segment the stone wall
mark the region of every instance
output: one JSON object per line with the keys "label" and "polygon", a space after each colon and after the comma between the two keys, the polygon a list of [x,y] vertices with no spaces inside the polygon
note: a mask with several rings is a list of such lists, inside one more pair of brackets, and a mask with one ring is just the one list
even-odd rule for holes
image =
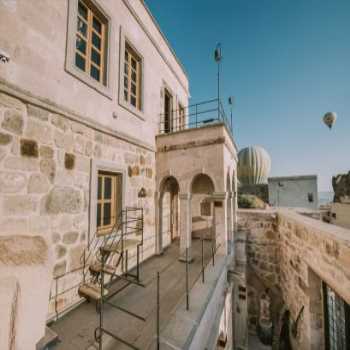
{"label": "stone wall", "polygon": [[[145,217],[143,259],[154,253],[154,198],[155,176],[155,156],[153,151],[132,144],[73,120],[62,114],[53,113],[50,109],[43,109],[0,92],[0,214],[1,235],[41,235],[54,251],[55,259],[54,278],[80,267],[80,257],[89,237],[94,235],[89,224],[90,220],[91,161],[103,161],[125,171],[125,206],[143,206]],[[54,282],[51,297],[58,291],[60,295],[56,308],[60,311],[78,300],[75,289],[68,293],[63,291],[82,281],[81,271],[60,278],[57,286]],[[138,199],[138,193],[142,186],[146,189],[146,198]],[[50,315],[55,310],[55,299],[50,299]]]}
{"label": "stone wall", "polygon": [[[248,263],[247,274],[250,330],[254,331],[256,318],[258,317],[259,295],[268,287],[271,299],[271,310],[272,316],[275,321],[275,331],[279,330],[277,321],[280,317],[278,310],[286,309],[290,311],[292,324],[296,319],[301,311],[301,316],[296,337],[291,336],[291,342],[294,349],[324,349],[324,343],[322,300],[322,281],[326,282],[336,293],[348,303],[350,302],[350,231],[336,226],[327,224],[315,219],[309,218],[290,210],[266,211],[258,211],[240,210],[239,215],[241,224],[248,228],[247,237],[247,247]],[[283,301],[283,308],[278,299]]]}

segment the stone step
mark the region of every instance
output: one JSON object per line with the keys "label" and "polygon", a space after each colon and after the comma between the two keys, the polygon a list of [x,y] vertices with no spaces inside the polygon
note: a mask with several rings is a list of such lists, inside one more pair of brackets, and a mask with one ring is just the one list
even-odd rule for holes
{"label": "stone step", "polygon": [[[96,284],[89,283],[85,283],[80,286],[78,290],[78,294],[82,297],[93,300],[100,300],[101,293],[101,289],[100,285]],[[108,291],[105,287],[104,289],[104,294],[105,296],[108,295]]]}
{"label": "stone step", "polygon": [[[91,272],[96,273],[100,273],[102,270],[102,264],[100,263],[91,264],[89,268]],[[105,264],[104,267],[104,272],[108,274],[112,275],[115,273],[116,267],[111,265]]]}

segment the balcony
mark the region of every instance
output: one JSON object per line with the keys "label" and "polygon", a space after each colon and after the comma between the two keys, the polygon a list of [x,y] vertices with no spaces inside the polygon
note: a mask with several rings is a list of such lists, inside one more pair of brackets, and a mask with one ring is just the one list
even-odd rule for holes
{"label": "balcony", "polygon": [[233,140],[232,114],[229,119],[226,114],[222,103],[220,99],[214,99],[206,101],[190,105],[185,108],[180,108],[167,113],[161,114],[161,120],[159,126],[159,134],[168,134],[206,127],[216,125],[224,125]]}

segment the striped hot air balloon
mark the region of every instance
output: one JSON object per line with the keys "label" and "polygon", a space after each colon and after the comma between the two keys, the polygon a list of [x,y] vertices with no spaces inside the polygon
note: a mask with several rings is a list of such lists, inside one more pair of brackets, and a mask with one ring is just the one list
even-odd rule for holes
{"label": "striped hot air balloon", "polygon": [[267,178],[268,178],[271,166],[271,160],[269,155],[265,149],[259,146],[252,146],[243,149],[239,152],[238,157],[238,178],[241,184],[247,185],[260,184],[267,183]]}

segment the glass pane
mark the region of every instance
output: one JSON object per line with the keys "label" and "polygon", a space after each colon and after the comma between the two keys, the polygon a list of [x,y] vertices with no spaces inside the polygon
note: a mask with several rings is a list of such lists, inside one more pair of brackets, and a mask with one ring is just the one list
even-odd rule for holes
{"label": "glass pane", "polygon": [[92,33],[92,43],[96,48],[100,50],[101,48],[101,40],[97,34],[96,33]]}
{"label": "glass pane", "polygon": [[77,53],[76,54],[75,59],[75,63],[77,67],[84,71],[85,71],[85,60],[82,56]]}
{"label": "glass pane", "polygon": [[132,83],[131,84],[131,91],[135,96],[136,94],[136,85]]}
{"label": "glass pane", "polygon": [[102,196],[102,178],[100,175],[98,178],[98,199],[102,199],[101,194]]}
{"label": "glass pane", "polygon": [[129,55],[127,51],[125,51],[125,61],[128,61]]}
{"label": "glass pane", "polygon": [[128,101],[128,94],[127,90],[124,90],[124,97],[125,101]]}
{"label": "glass pane", "polygon": [[88,14],[87,13],[87,8],[80,2],[82,1],[79,1],[78,6],[78,11],[79,15],[80,15],[85,19],[87,19]]}
{"label": "glass pane", "polygon": [[137,78],[136,73],[135,71],[132,71],[132,75],[131,76],[132,80],[136,82],[136,76]]}
{"label": "glass pane", "polygon": [[126,62],[124,65],[124,72],[127,76],[128,72],[128,65]]}
{"label": "glass pane", "polygon": [[94,16],[93,19],[93,27],[100,35],[102,30],[102,25],[100,21]]}
{"label": "glass pane", "polygon": [[79,18],[78,19],[77,28],[78,32],[80,32],[85,38],[87,35],[87,24]]}
{"label": "glass pane", "polygon": [[108,177],[105,177],[104,186],[104,199],[111,199],[112,191],[112,178]]}
{"label": "glass pane", "polygon": [[84,54],[86,54],[86,41],[82,39],[82,38],[77,35],[76,40],[76,46],[77,50],[78,50]]}
{"label": "glass pane", "polygon": [[134,58],[131,58],[131,62],[132,68],[136,69],[137,62],[136,61]]}
{"label": "glass pane", "polygon": [[131,96],[130,101],[132,105],[136,107],[136,98],[133,96]]}
{"label": "glass pane", "polygon": [[98,81],[100,81],[100,70],[95,67],[91,65],[90,73],[91,77]]}
{"label": "glass pane", "polygon": [[105,203],[104,206],[103,211],[104,215],[103,220],[103,224],[104,226],[112,224],[111,223],[111,214],[112,216],[111,209],[111,203]]}
{"label": "glass pane", "polygon": [[93,62],[100,66],[100,60],[101,56],[100,55],[96,50],[92,49],[91,54],[91,58]]}
{"label": "glass pane", "polygon": [[97,226],[101,226],[101,204],[97,204]]}
{"label": "glass pane", "polygon": [[124,87],[127,88],[128,86],[128,78],[126,77],[124,77]]}

